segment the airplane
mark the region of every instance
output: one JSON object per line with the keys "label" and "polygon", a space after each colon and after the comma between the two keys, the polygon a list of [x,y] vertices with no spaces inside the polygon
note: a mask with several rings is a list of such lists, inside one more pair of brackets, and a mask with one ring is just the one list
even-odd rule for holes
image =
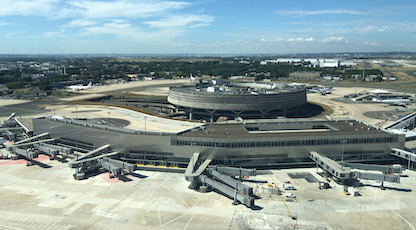
{"label": "airplane", "polygon": [[373,98],[372,101],[380,103],[384,103],[393,105],[407,107],[405,106],[413,102],[409,99],[403,99],[399,97],[400,98],[386,99]]}
{"label": "airplane", "polygon": [[91,83],[93,82],[88,82],[90,83],[86,86],[80,85],[76,85],[68,86],[68,88],[74,90],[78,91],[79,90],[83,90],[88,89],[93,87],[95,86]]}
{"label": "airplane", "polygon": [[331,89],[333,88],[331,87],[326,87],[322,88],[316,88],[308,89],[308,92],[314,93],[329,94],[333,92]]}

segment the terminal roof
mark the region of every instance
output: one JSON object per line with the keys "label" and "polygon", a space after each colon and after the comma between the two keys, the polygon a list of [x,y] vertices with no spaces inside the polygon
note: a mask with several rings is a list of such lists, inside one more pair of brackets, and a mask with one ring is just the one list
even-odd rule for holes
{"label": "terminal roof", "polygon": [[205,129],[194,129],[183,133],[184,136],[210,138],[249,138],[272,137],[286,137],[309,136],[346,135],[363,135],[386,134],[390,133],[382,129],[353,120],[329,121],[322,120],[320,121],[288,122],[259,122],[251,123],[247,122],[222,124],[214,123],[205,125]]}

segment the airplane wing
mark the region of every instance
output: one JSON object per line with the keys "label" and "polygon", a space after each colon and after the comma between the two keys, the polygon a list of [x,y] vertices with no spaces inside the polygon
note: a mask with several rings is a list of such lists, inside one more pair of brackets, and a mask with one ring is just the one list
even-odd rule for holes
{"label": "airplane wing", "polygon": [[406,106],[407,108],[406,103],[400,102],[395,102],[394,105],[397,106],[402,106],[406,108]]}

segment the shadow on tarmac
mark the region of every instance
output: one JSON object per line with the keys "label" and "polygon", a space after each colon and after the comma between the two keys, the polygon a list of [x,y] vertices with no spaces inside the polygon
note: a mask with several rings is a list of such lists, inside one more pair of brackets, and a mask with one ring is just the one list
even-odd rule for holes
{"label": "shadow on tarmac", "polygon": [[[412,190],[410,189],[405,189],[392,187],[388,187],[384,186],[384,189],[391,190],[399,191],[404,192],[412,192]],[[363,184],[362,186],[372,187],[379,188],[380,188],[380,186],[374,185]]]}
{"label": "shadow on tarmac", "polygon": [[51,168],[52,166],[46,164],[33,160],[31,160],[31,163],[35,165],[37,165],[43,168]]}
{"label": "shadow on tarmac", "polygon": [[141,178],[139,179],[146,178],[149,176],[139,174],[139,173],[132,172],[128,174],[132,175],[134,177]]}

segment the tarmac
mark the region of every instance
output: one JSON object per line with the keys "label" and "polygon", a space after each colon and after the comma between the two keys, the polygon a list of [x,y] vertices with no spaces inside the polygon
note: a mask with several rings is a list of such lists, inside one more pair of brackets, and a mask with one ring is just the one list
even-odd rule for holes
{"label": "tarmac", "polygon": [[[373,90],[375,88],[353,87],[334,87],[332,94],[322,95],[319,93],[308,93],[307,96],[309,102],[317,102],[329,106],[333,109],[333,113],[330,117],[347,117],[360,120],[374,125],[384,121],[383,127],[384,126],[390,123],[394,122],[394,120],[380,119],[373,118],[365,116],[364,113],[369,112],[378,112],[376,111],[384,112],[393,110],[395,108],[404,108],[400,106],[394,106],[382,103],[364,103],[356,102],[346,103],[333,100],[339,98],[343,98],[344,95],[352,94],[353,93]],[[409,108],[416,108],[416,104],[412,104],[407,106]]]}
{"label": "tarmac", "polygon": [[[74,170],[68,168],[67,164],[51,160],[40,154],[37,165],[27,166],[24,160],[12,161],[0,160],[0,192],[2,199],[0,206],[0,229],[156,229],[230,229],[234,230],[253,229],[395,229],[413,229],[416,224],[414,209],[416,202],[414,190],[416,189],[416,172],[405,170],[400,184],[384,183],[386,190],[380,190],[380,182],[361,180],[364,186],[358,188],[360,196],[348,196],[343,193],[343,187],[332,181],[328,183],[333,188],[320,190],[317,182],[310,183],[304,179],[292,179],[288,174],[305,173],[319,181],[327,181],[317,173],[317,168],[258,171],[258,175],[245,179],[245,184],[253,187],[258,198],[255,202],[256,207],[251,209],[243,205],[232,205],[232,200],[213,191],[204,194],[187,188],[190,184],[184,180],[184,174],[138,170],[131,175],[126,175],[123,180],[109,177],[108,173],[103,173],[85,180],[78,181],[73,178]],[[283,191],[282,195],[277,195],[275,187],[282,188],[282,184],[289,181],[297,190]],[[285,198],[286,192],[293,193],[297,198]]]}

